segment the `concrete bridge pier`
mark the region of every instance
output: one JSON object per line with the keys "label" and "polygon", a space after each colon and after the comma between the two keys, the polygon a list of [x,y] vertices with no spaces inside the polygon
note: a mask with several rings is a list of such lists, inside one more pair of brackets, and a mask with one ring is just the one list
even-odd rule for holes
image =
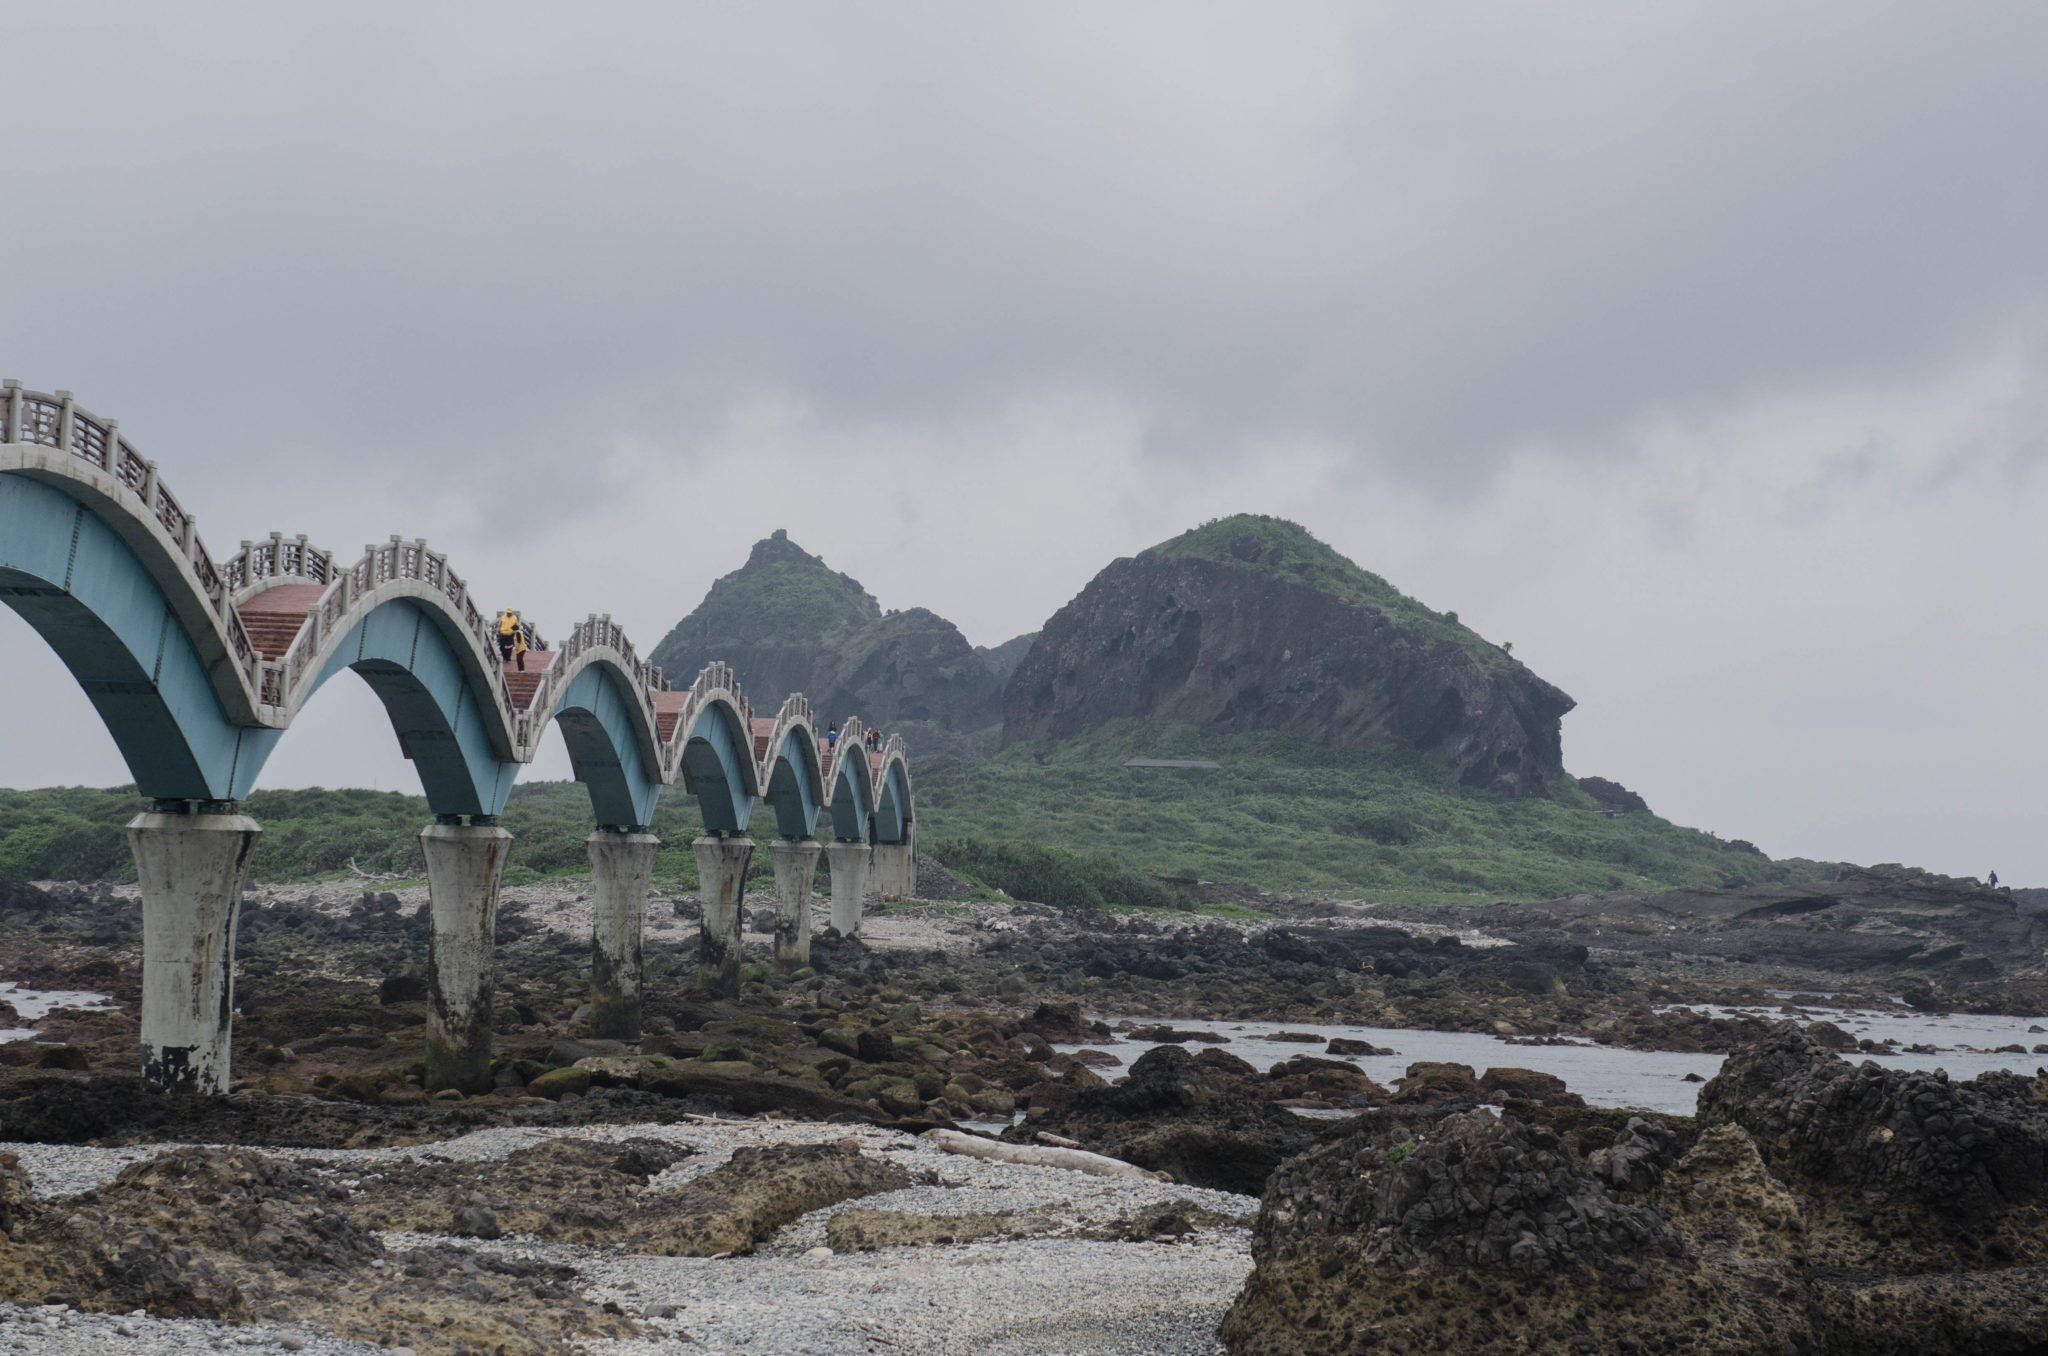
{"label": "concrete bridge pier", "polygon": [[777,895],[773,955],[776,966],[786,973],[809,965],[813,883],[821,845],[812,839],[795,840],[777,839],[771,845]]}
{"label": "concrete bridge pier", "polygon": [[870,890],[885,897],[908,898],[915,896],[917,885],[917,874],[914,840],[907,837],[902,843],[877,843],[872,847]]}
{"label": "concrete bridge pier", "polygon": [[439,822],[423,829],[419,835],[428,881],[432,927],[428,968],[429,1002],[425,1086],[430,1090],[454,1088],[465,1093],[488,1092],[492,1086],[492,1009],[495,974],[494,949],[499,887],[514,836],[480,815],[469,823]]}
{"label": "concrete bridge pier", "polygon": [[262,829],[254,820],[239,814],[147,812],[126,825],[140,883],[144,929],[141,1027],[142,1079],[145,1090],[215,1095],[228,1092],[236,926],[247,864]]}
{"label": "concrete bridge pier", "polygon": [[599,830],[585,840],[593,872],[593,948],[590,1028],[594,1036],[636,1042],[641,1036],[642,1007],[643,937],[649,891],[660,840],[652,834]]}
{"label": "concrete bridge pier", "polygon": [[698,986],[723,996],[736,996],[739,988],[739,972],[742,962],[742,908],[745,877],[755,845],[750,838],[706,836],[692,841],[698,869],[701,910]]}
{"label": "concrete bridge pier", "polygon": [[831,926],[843,936],[855,936],[860,929],[863,898],[867,888],[871,850],[866,844],[854,841],[836,841],[825,847],[831,879]]}

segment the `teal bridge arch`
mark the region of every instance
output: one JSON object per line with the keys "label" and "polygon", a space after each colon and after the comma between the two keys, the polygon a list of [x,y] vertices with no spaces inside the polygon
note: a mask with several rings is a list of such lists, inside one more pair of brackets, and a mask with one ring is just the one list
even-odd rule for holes
{"label": "teal bridge arch", "polygon": [[536,635],[526,673],[500,662],[491,616],[474,601],[470,587],[424,539],[388,538],[348,563],[300,538],[274,533],[217,562],[197,534],[195,518],[111,420],[88,413],[67,392],[37,393],[7,381],[0,453],[0,597],[48,642],[94,705],[144,797],[166,808],[229,808],[250,794],[281,734],[332,677],[349,669],[375,692],[437,818],[491,822],[551,726],[558,726],[599,827],[631,831],[649,824],[662,789],[681,780],[713,836],[745,835],[757,803],[769,805],[780,837],[904,843],[911,820],[910,779],[900,737],[871,752],[859,720],[846,720],[835,759],[801,694],[789,697],[774,717],[757,717],[730,666],[713,661],[684,689],[672,689],[608,615],[591,614],[551,644]]}

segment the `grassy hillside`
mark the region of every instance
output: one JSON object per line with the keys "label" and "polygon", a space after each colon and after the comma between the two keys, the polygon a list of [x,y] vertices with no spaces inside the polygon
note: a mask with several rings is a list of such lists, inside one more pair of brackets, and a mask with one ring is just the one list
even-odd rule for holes
{"label": "grassy hillside", "polygon": [[1381,576],[1367,571],[1293,522],[1265,515],[1241,514],[1211,521],[1150,549],[1153,553],[1170,558],[1189,557],[1250,566],[1353,603],[1374,607],[1404,628],[1434,640],[1449,640],[1462,647],[1487,670],[1508,664],[1506,652],[1460,623],[1455,613],[1439,613],[1403,593]]}
{"label": "grassy hillside", "polygon": [[[1048,748],[1016,745],[984,763],[925,758],[914,765],[920,841],[1023,839],[1099,853],[1158,874],[1402,901],[1551,897],[1572,891],[1719,883],[1730,878],[1813,880],[1826,864],[1795,860],[1775,863],[1644,812],[1607,819],[1574,784],[1559,789],[1556,798],[1511,801],[1443,785],[1433,769],[1386,754],[1324,750],[1269,733],[1205,737],[1186,725],[1123,720]],[[1215,760],[1221,770],[1125,769],[1132,757]]]}
{"label": "grassy hillside", "polygon": [[[1149,876],[1187,877],[1395,901],[1539,898],[1575,891],[1819,877],[1825,863],[1768,860],[1644,812],[1607,819],[1574,784],[1550,799],[1510,801],[1442,785],[1433,769],[1383,754],[1329,751],[1270,734],[1204,736],[1185,725],[1124,720],[1051,747],[1014,746],[988,761],[921,758],[913,766],[920,841],[930,850],[952,839],[946,859],[989,884],[1028,890],[1050,870],[1036,843],[1085,854],[1087,862],[1063,864],[1098,880],[1076,888],[1086,897],[1123,866]],[[417,872],[416,833],[432,818],[423,799],[391,792],[305,790],[258,792],[246,808],[266,828],[251,867],[257,880],[276,881],[346,875],[351,859],[363,872]],[[134,872],[121,826],[141,807],[132,790],[0,790],[0,879],[131,879]],[[588,798],[576,783],[533,783],[515,789],[501,822],[517,837],[507,882],[587,873]],[[665,843],[656,878],[679,888],[695,887],[689,840],[702,830],[691,799],[665,795],[652,827]],[[1125,769],[1132,757],[1215,760],[1221,770]],[[1139,886],[1123,878],[1116,897],[1135,899]],[[768,853],[756,853],[756,875],[768,874]]]}

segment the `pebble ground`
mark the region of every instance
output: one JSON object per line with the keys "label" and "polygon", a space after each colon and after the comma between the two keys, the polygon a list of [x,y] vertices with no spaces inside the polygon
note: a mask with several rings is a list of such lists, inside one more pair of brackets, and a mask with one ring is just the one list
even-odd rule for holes
{"label": "pebble ground", "polygon": [[[650,1356],[660,1351],[744,1356],[842,1356],[846,1353],[982,1353],[993,1356],[1216,1356],[1215,1325],[1250,1271],[1248,1227],[1232,1225],[1201,1231],[1178,1243],[1105,1242],[1059,1236],[836,1254],[825,1250],[825,1221],[840,1208],[861,1207],[937,1215],[1047,1210],[1077,1232],[1132,1215],[1147,1205],[1181,1199],[1248,1224],[1257,1202],[1227,1193],[969,1159],[895,1132],[866,1127],[698,1118],[669,1125],[586,1127],[573,1132],[497,1127],[447,1141],[394,1149],[269,1151],[314,1162],[341,1184],[414,1159],[492,1159],[559,1133],[611,1140],[650,1136],[689,1145],[696,1153],[653,1180],[653,1190],[672,1189],[718,1166],[742,1145],[858,1140],[863,1151],[899,1161],[920,1184],[810,1213],[782,1229],[753,1256],[721,1259],[664,1258],[515,1237],[470,1245],[504,1255],[537,1257],[577,1267],[580,1285],[593,1300],[616,1302],[645,1329],[644,1338],[587,1343],[588,1356]],[[333,1338],[301,1325],[246,1325],[78,1313],[62,1308],[0,1305],[0,1351],[90,1355],[243,1349],[349,1356],[381,1349]],[[168,1146],[124,1147],[11,1144],[43,1197],[83,1191]],[[393,1254],[444,1238],[388,1233],[383,1240]]]}

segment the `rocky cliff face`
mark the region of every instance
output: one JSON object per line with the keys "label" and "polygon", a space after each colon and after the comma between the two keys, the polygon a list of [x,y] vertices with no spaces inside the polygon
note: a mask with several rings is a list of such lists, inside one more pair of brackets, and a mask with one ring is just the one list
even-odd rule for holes
{"label": "rocky cliff face", "polygon": [[975,647],[975,651],[998,680],[999,686],[1006,684],[1037,638],[1038,632],[1034,631],[1013,638],[999,645],[991,647]]}
{"label": "rocky cliff face", "polygon": [[977,753],[1000,716],[1001,680],[953,624],[923,608],[886,613],[856,580],[831,568],[778,531],[755,545],[744,567],[717,580],[698,607],[674,627],[651,654],[673,683],[687,683],[705,664],[717,658],[732,665],[759,712],[770,712],[791,692],[805,693],[821,721],[857,715],[866,722],[901,731],[920,753]]}
{"label": "rocky cliff face", "polygon": [[853,714],[904,732],[921,753],[982,753],[977,735],[992,728],[999,718],[1001,683],[955,625],[927,609],[917,608],[888,614],[819,653],[807,689],[823,719]]}
{"label": "rocky cliff face", "polygon": [[1062,739],[1122,716],[1190,721],[1207,732],[1277,730],[1328,746],[1397,749],[1439,757],[1460,784],[1518,795],[1537,795],[1562,776],[1560,722],[1573,700],[1445,614],[1432,613],[1288,523],[1246,517],[1225,520],[1110,566],[1050,620],[1012,677],[1003,699],[1004,741]]}

